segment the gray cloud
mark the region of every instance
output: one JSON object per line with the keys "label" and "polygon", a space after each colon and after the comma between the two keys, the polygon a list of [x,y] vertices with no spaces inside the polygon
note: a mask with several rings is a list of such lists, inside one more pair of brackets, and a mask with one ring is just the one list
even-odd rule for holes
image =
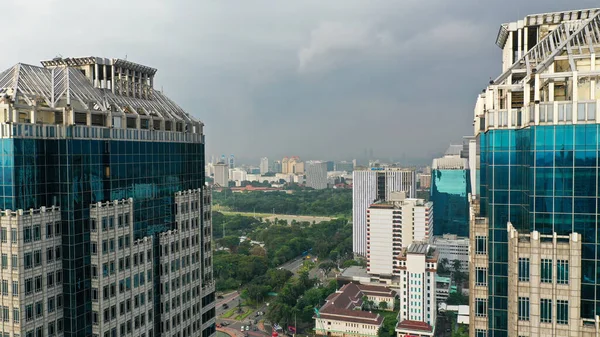
{"label": "gray cloud", "polygon": [[352,159],[371,147],[382,158],[420,158],[426,161],[470,132],[475,95],[500,71],[500,51],[494,43],[499,24],[517,20],[531,13],[599,6],[596,0],[509,0],[501,2],[474,0],[404,0],[400,1],[376,0],[213,1],[109,0],[98,2],[70,0],[4,0],[3,13],[6,43],[0,56],[0,68],[7,68],[17,62],[38,64],[39,60],[57,56],[86,56],[123,57],[158,68],[156,84],[183,107],[206,124],[208,155],[233,154],[257,162],[263,156],[299,155],[305,158]]}

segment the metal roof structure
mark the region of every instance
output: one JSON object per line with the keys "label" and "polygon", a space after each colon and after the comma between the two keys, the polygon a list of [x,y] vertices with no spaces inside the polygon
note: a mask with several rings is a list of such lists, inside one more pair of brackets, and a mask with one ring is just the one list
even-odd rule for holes
{"label": "metal roof structure", "polygon": [[[39,104],[45,107],[55,109],[71,106],[72,101],[79,103],[83,109],[97,113],[104,113],[114,115],[129,115],[146,119],[163,120],[203,126],[201,122],[191,116],[178,105],[161,92],[147,86],[140,88],[136,87],[128,90],[136,90],[133,95],[121,95],[113,89],[95,87],[93,80],[85,75],[85,71],[77,67],[96,64],[106,64],[105,59],[91,57],[89,58],[65,59],[59,58],[41,63],[47,67],[42,67],[19,63],[0,73],[0,97],[9,98],[16,103],[26,104],[32,106]],[[156,69],[136,64],[125,60],[113,59],[109,61],[112,67],[125,67],[131,70],[132,74],[142,75],[144,79],[151,79],[155,73]],[[132,87],[140,84],[131,82]]]}
{"label": "metal roof structure", "polygon": [[502,74],[492,82],[497,85],[502,84],[512,75],[517,74],[522,74],[526,76],[517,83],[507,83],[509,84],[523,85],[532,74],[543,72],[553,62],[555,57],[567,53],[571,70],[576,70],[574,58],[580,55],[584,54],[584,50],[588,49],[591,54],[595,52],[594,46],[600,44],[600,11],[592,12],[590,19],[580,19],[564,21],[557,25],[557,27],[549,33]]}

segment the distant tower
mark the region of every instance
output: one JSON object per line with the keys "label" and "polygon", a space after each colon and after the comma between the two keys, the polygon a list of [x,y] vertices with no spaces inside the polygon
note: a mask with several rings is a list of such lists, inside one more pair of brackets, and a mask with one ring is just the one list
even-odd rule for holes
{"label": "distant tower", "polygon": [[220,162],[226,163],[227,161],[226,162],[226,157],[223,153],[221,156],[221,158]]}
{"label": "distant tower", "polygon": [[231,154],[229,160],[229,168],[232,169],[235,167],[235,158],[233,154]]}

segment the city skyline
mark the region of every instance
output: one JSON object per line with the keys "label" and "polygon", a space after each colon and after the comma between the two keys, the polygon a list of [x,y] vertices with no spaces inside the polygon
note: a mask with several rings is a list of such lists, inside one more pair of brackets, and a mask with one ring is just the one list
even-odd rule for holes
{"label": "city skyline", "polygon": [[[491,39],[496,36],[498,27],[489,22],[507,22],[524,14],[593,7],[597,2],[586,0],[572,1],[482,2],[474,0],[449,3],[441,0],[424,2],[412,1],[299,1],[282,3],[262,1],[232,5],[225,2],[187,2],[129,1],[125,10],[115,10],[117,1],[109,1],[102,6],[94,6],[95,17],[112,17],[113,23],[100,29],[90,24],[87,16],[78,14],[87,7],[73,0],[48,2],[16,2],[5,9],[5,25],[17,28],[23,12],[30,18],[28,25],[14,32],[15,44],[0,55],[0,68],[5,69],[20,61],[32,64],[57,56],[74,57],[93,55],[126,58],[158,68],[155,86],[206,124],[207,153],[234,153],[258,159],[266,152],[275,154],[294,153],[302,157],[346,158],[358,156],[353,149],[373,148],[379,158],[432,158],[440,154],[449,141],[469,133],[473,107],[473,98],[499,70],[497,48]],[[44,23],[68,15],[77,32],[67,26]],[[405,146],[398,145],[409,139],[418,141]],[[436,19],[426,24],[422,23],[424,16]],[[434,132],[435,137],[423,137],[424,132]],[[133,18],[128,13],[132,10],[137,13]]]}

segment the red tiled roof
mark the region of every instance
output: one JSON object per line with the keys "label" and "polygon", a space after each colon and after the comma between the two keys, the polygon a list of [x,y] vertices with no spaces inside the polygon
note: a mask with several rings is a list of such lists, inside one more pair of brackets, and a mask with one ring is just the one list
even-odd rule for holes
{"label": "red tiled roof", "polygon": [[431,332],[433,331],[433,328],[428,324],[424,322],[408,320],[402,320],[404,321],[398,323],[396,329],[402,329],[413,330]]}
{"label": "red tiled roof", "polygon": [[386,287],[371,285],[367,285],[359,284],[357,285],[360,290],[367,295],[379,296],[384,297],[384,296],[391,297],[395,297],[396,293],[392,290]]}

